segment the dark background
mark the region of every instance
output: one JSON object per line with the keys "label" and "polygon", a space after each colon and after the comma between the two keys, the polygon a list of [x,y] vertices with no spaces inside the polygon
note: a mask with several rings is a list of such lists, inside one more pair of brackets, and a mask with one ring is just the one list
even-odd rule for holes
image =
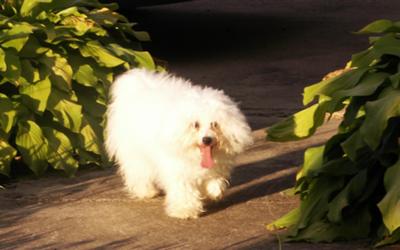
{"label": "dark background", "polygon": [[167,61],[167,70],[190,79],[198,84],[209,85],[223,89],[236,100],[241,103],[242,108],[254,129],[265,127],[301,108],[301,94],[304,86],[317,82],[327,73],[344,66],[353,53],[366,49],[368,45],[368,37],[352,34],[368,23],[380,18],[397,19],[400,1],[375,1],[369,0],[339,1],[327,0],[323,1],[309,0],[254,0],[250,1],[236,0],[198,0],[166,5],[139,8],[127,7],[124,0],[121,11],[132,20],[139,22],[139,28],[147,30],[152,38],[152,42],[144,45],[157,59]]}

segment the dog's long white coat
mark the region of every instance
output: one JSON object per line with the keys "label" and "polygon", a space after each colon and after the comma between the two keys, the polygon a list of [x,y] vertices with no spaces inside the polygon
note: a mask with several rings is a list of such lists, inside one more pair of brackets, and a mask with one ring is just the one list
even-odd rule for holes
{"label": "dog's long white coat", "polygon": [[[106,140],[105,145],[110,157],[114,158],[124,179],[128,191],[134,196],[140,198],[152,198],[162,190],[166,195],[166,211],[171,216],[181,218],[196,218],[203,210],[203,199],[220,199],[227,186],[233,157],[243,151],[245,147],[252,143],[251,131],[244,116],[234,102],[220,90],[192,85],[190,81],[164,73],[157,73],[142,69],[135,69],[127,72],[118,77],[111,88],[111,98],[107,112]],[[215,166],[209,170],[201,167],[201,157],[199,146],[204,135],[215,137],[217,143],[213,150]],[[218,124],[218,130],[210,127],[213,122]],[[197,129],[193,126],[196,122],[201,126]]]}

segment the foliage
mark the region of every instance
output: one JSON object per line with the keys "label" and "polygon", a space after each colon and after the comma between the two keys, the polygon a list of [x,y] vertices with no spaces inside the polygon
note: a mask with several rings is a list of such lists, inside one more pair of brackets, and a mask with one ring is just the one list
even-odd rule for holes
{"label": "foliage", "polygon": [[312,135],[325,120],[326,115],[344,109],[344,116],[337,133],[322,146],[309,148],[305,153],[303,166],[297,176],[297,181],[294,190],[301,200],[300,206],[268,226],[269,229],[288,227],[287,240],[292,241],[304,240],[312,242],[355,239],[371,237],[375,240],[375,245],[379,246],[400,241],[400,149],[399,145],[400,125],[400,23],[387,20],[379,20],[368,25],[357,33],[364,34],[373,33],[374,36],[370,38],[371,46],[366,50],[353,55],[344,73],[332,78],[325,79],[304,89],[304,105],[312,105],[267,129],[268,139],[282,141],[303,139]]}
{"label": "foliage", "polygon": [[9,175],[11,167],[18,163],[26,164],[35,174],[39,175],[46,171],[49,165],[58,170],[63,170],[69,176],[73,175],[79,166],[89,164],[103,165],[107,162],[102,148],[105,105],[107,101],[107,90],[116,74],[132,67],[139,67],[155,68],[153,60],[147,52],[141,51],[140,42],[148,40],[147,33],[132,30],[134,23],[129,23],[127,19],[115,12],[116,4],[102,4],[96,0],[5,0],[0,5],[0,174]]}

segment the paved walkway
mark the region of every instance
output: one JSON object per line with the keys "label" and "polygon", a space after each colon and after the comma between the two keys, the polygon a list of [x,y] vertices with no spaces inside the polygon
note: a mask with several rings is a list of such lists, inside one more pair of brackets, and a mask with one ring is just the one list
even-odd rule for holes
{"label": "paved walkway", "polygon": [[[99,171],[91,170],[81,171],[77,178],[69,179],[53,175],[37,180],[23,180],[7,185],[7,189],[0,192],[0,248],[13,249],[89,249],[93,248],[152,249],[213,249],[232,248],[236,249],[261,247],[265,249],[278,249],[277,237],[265,230],[265,225],[295,206],[297,202],[296,198],[286,197],[280,192],[293,185],[294,175],[303,150],[306,146],[320,143],[333,132],[337,124],[333,122],[327,126],[314,138],[305,142],[289,143],[269,143],[264,141],[265,133],[261,130],[253,132],[257,143],[247,152],[239,157],[232,180],[232,185],[223,201],[209,206],[209,213],[197,220],[180,220],[169,218],[163,213],[163,197],[148,201],[137,201],[130,199],[122,189],[121,179],[116,174],[114,169]],[[294,245],[285,245],[285,249],[310,249],[308,244],[296,244]]]}
{"label": "paved walkway", "polygon": [[[150,31],[154,42],[148,47],[158,58],[168,61],[170,70],[198,82],[221,88],[240,103],[252,126],[256,143],[250,150],[239,157],[232,179],[232,186],[222,202],[210,205],[208,214],[198,219],[187,221],[172,219],[164,215],[161,198],[145,202],[132,200],[123,192],[121,180],[114,169],[99,170],[95,169],[79,171],[78,177],[70,179],[50,174],[38,180],[25,179],[7,184],[5,190],[0,190],[0,249],[268,249],[342,249],[365,249],[366,242],[325,244],[285,243],[280,245],[276,235],[265,230],[265,226],[297,205],[297,198],[284,196],[281,192],[293,185],[295,172],[301,163],[304,149],[312,145],[321,144],[335,132],[338,122],[334,120],[325,126],[313,137],[305,141],[286,143],[265,142],[263,128],[296,111],[301,107],[301,91],[304,86],[317,81],[326,73],[343,66],[351,54],[367,47],[366,38],[353,35],[349,31],[355,31],[370,21],[380,18],[397,19],[400,1],[374,1],[370,0],[344,1],[282,0],[278,1],[200,0],[178,4],[141,9],[137,13],[126,10],[126,14],[140,18],[144,28]],[[389,249],[399,249],[397,245]]]}

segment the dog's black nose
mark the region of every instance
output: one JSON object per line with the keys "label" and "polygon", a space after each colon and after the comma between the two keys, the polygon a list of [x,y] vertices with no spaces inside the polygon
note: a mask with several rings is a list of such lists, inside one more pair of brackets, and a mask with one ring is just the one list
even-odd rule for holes
{"label": "dog's black nose", "polygon": [[202,141],[204,145],[209,145],[213,142],[213,138],[211,137],[204,137],[203,136]]}

